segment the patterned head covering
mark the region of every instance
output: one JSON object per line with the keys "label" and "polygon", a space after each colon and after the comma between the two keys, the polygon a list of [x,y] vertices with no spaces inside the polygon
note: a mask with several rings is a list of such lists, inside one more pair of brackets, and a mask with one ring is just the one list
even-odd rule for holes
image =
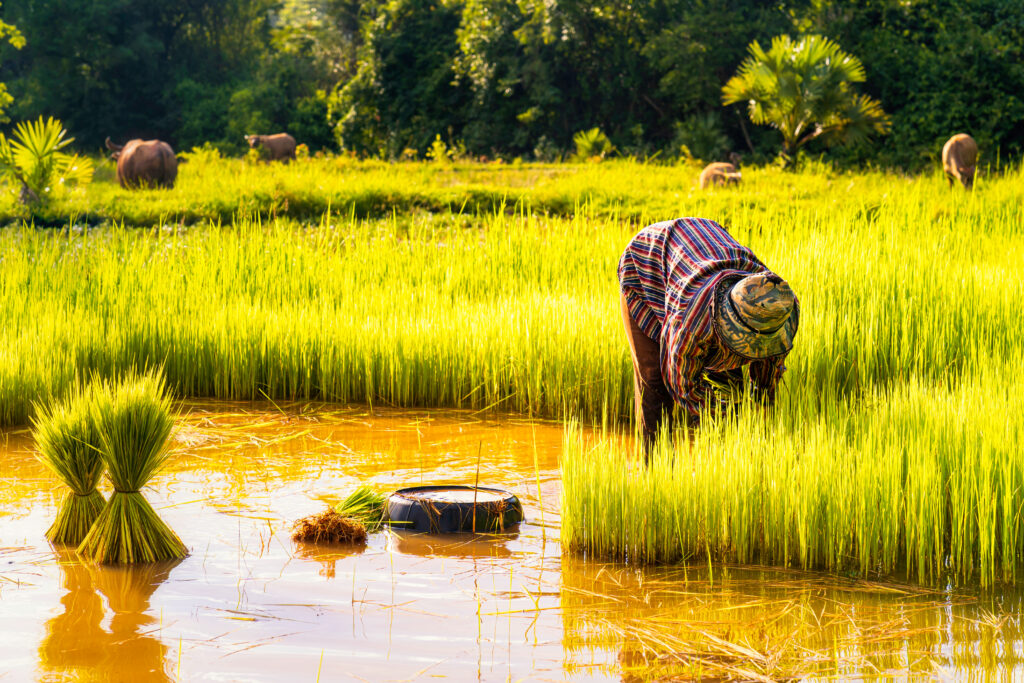
{"label": "patterned head covering", "polygon": [[760,273],[737,279],[725,279],[717,286],[714,303],[714,317],[716,329],[726,345],[737,354],[747,359],[761,359],[786,353],[791,350],[798,325],[799,313],[796,298],[788,284],[774,273]]}

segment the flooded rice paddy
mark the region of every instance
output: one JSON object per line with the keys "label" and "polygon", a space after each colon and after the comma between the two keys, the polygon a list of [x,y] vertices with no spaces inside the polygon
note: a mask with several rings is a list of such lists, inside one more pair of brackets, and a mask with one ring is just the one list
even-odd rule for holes
{"label": "flooded rice paddy", "polygon": [[[186,404],[170,462],[144,493],[191,549],[182,562],[129,569],[82,565],[67,551],[51,548],[43,537],[63,492],[57,480],[36,460],[28,430],[0,431],[0,680],[89,681],[323,681],[505,680],[792,679],[1010,678],[1024,673],[1020,598],[1015,592],[954,593],[791,571],[697,565],[635,569],[561,553],[558,531],[558,460],[563,432],[559,424],[462,413],[292,405],[246,405],[206,402]],[[512,490],[523,503],[527,520],[509,534],[433,536],[391,530],[372,535],[365,547],[302,546],[289,540],[290,523],[339,499],[361,482],[386,490],[424,484],[472,484]]]}

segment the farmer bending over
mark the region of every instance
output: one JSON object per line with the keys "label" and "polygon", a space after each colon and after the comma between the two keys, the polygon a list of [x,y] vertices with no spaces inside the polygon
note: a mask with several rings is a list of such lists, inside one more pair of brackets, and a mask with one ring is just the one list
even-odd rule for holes
{"label": "farmer bending over", "polygon": [[633,238],[618,263],[622,312],[633,361],[636,411],[646,454],[654,441],[663,412],[670,421],[674,400],[685,409],[691,426],[697,426],[701,409],[711,392],[711,382],[742,388],[742,366],[748,364],[754,397],[771,404],[778,383],[785,370],[784,359],[792,347],[798,324],[799,304],[788,284],[772,272],[747,248],[736,242],[721,225],[703,218],[682,218],[647,226]]}

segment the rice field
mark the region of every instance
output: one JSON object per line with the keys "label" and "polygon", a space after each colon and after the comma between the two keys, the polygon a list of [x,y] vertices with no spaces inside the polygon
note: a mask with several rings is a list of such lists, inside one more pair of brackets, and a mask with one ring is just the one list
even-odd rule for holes
{"label": "rice field", "polygon": [[[797,571],[720,565],[628,566],[563,551],[558,500],[563,429],[560,423],[500,414],[262,401],[238,403],[203,400],[181,404],[169,459],[146,488],[145,496],[191,551],[179,561],[126,565],[94,564],[47,543],[43,534],[61,505],[65,486],[37,459],[28,429],[0,429],[0,531],[0,670],[11,680],[161,681],[412,680],[432,678],[585,682],[679,680],[1016,680],[1024,670],[1021,591],[950,590]],[[435,535],[385,528],[356,545],[292,542],[290,523],[334,504],[364,483],[381,492],[414,485],[472,482],[476,479],[517,493],[527,520],[504,533]],[[111,483],[102,481],[101,492],[112,496]]]}
{"label": "rice field", "polygon": [[[696,169],[623,162],[578,166],[446,166],[313,160],[286,167],[250,167],[238,161],[198,159],[184,167],[175,191],[128,194],[100,181],[54,206],[53,230],[14,225],[0,231],[0,424],[23,424],[33,416],[32,401],[62,395],[84,374],[108,375],[158,365],[178,396],[340,402],[518,412],[603,426],[606,436],[595,443],[569,438],[563,456],[563,539],[567,546],[595,555],[638,562],[731,561],[778,564],[870,575],[904,574],[923,583],[1015,581],[1024,538],[1019,529],[1024,463],[1018,453],[1023,420],[1024,340],[1019,324],[1024,174],[1019,166],[982,178],[973,194],[949,190],[937,174],[910,178],[878,172],[847,174],[819,167],[797,174],[746,168],[742,187],[702,192],[696,189]],[[637,467],[632,445],[625,439],[632,403],[631,371],[618,309],[615,264],[627,241],[643,224],[685,214],[717,219],[792,285],[802,304],[801,327],[776,409],[765,415],[744,406],[688,439],[665,445],[649,471]],[[267,191],[285,198],[261,205],[246,198]],[[370,209],[357,195],[383,198]]]}

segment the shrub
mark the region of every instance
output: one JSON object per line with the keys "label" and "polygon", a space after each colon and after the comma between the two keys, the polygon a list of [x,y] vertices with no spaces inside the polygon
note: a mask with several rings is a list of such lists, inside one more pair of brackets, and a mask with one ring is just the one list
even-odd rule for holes
{"label": "shrub", "polygon": [[601,129],[596,127],[591,129],[578,132],[574,135],[573,140],[577,149],[570,159],[577,162],[588,161],[600,161],[614,153],[615,149],[608,137]]}
{"label": "shrub", "polygon": [[62,152],[74,139],[69,137],[61,122],[51,117],[45,120],[41,116],[37,121],[17,123],[12,140],[0,132],[0,172],[19,186],[19,200],[25,204],[43,204],[62,188],[74,184],[86,184],[91,181],[93,168],[91,160]]}

